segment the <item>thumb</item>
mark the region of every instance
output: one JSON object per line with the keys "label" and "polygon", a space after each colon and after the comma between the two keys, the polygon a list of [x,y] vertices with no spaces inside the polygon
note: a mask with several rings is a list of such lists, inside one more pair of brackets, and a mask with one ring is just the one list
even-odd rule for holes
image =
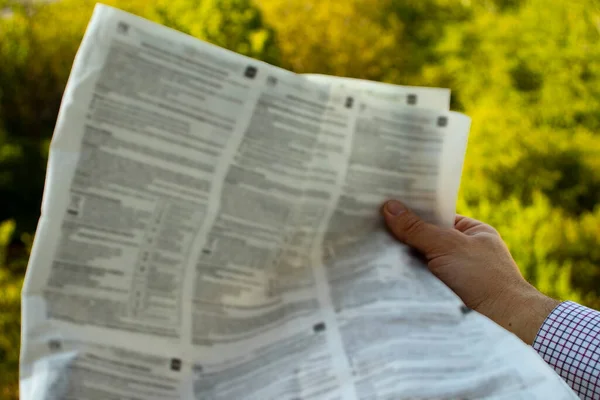
{"label": "thumb", "polygon": [[439,251],[444,242],[443,238],[444,230],[434,225],[424,221],[400,202],[392,200],[384,204],[383,213],[386,224],[392,233],[397,239],[421,252],[428,260],[433,254],[431,253]]}

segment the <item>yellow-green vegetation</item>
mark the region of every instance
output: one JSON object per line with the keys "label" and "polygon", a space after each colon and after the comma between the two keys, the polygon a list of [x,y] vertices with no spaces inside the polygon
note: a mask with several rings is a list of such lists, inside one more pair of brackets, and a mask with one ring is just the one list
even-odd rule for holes
{"label": "yellow-green vegetation", "polygon": [[[473,123],[459,203],[459,212],[487,221],[499,229],[526,277],[545,293],[564,299],[571,299],[600,308],[600,3],[596,0],[349,0],[345,1],[285,0],[109,0],[105,2],[222,46],[297,72],[316,72],[405,84],[451,87],[453,108],[471,115]],[[16,399],[20,308],[19,297],[28,252],[39,212],[48,145],[70,67],[93,8],[93,0],[69,0],[34,3],[10,0],[0,1],[0,399]]]}

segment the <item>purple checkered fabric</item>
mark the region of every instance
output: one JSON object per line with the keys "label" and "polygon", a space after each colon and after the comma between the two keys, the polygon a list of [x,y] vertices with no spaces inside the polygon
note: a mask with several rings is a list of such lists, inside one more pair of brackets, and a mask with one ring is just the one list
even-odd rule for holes
{"label": "purple checkered fabric", "polygon": [[552,311],[543,324],[538,333],[532,346],[556,371],[583,400],[600,400],[600,312],[596,311],[573,302],[563,302]]}

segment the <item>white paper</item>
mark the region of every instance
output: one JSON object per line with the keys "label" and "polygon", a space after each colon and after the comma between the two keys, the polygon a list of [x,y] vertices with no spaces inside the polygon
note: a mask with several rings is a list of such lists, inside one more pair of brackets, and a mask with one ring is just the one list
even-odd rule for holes
{"label": "white paper", "polygon": [[23,291],[23,329],[21,353],[21,395],[23,400],[54,399],[409,399],[489,398],[575,398],[569,388],[528,346],[480,315],[465,311],[459,299],[432,275],[409,251],[385,234],[377,209],[386,198],[399,197],[432,223],[451,225],[470,120],[462,114],[398,104],[348,87],[314,81],[216,47],[109,7],[98,5],[87,30],[66,89],[51,147],[42,212]]}

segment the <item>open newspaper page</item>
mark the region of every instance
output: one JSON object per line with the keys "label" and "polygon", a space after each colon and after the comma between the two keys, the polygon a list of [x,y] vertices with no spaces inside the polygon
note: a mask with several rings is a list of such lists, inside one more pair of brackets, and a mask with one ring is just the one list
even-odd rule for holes
{"label": "open newspaper page", "polygon": [[69,78],[51,147],[42,212],[23,291],[23,329],[21,353],[21,399],[224,399],[327,399],[576,398],[564,383],[529,347],[485,318],[470,311],[407,250],[385,235],[376,209],[388,197],[401,198],[431,222],[451,225],[470,119],[460,114],[402,105],[338,85],[317,82],[213,46],[110,7],[97,5]]}

